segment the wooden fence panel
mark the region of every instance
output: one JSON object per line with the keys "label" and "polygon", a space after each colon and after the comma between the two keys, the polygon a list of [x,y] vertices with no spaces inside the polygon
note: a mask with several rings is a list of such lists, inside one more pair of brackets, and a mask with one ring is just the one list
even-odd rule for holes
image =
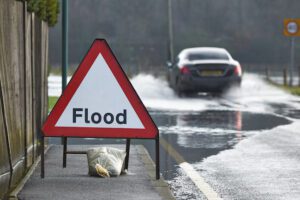
{"label": "wooden fence panel", "polygon": [[[9,188],[10,172],[10,167],[8,151],[7,136],[7,132],[5,129],[5,117],[3,109],[3,101],[2,86],[2,82],[4,78],[4,66],[7,65],[6,57],[4,53],[5,52],[4,41],[4,31],[3,26],[0,26],[0,88],[0,140],[0,199],[2,199],[7,192]],[[4,12],[0,12],[0,24],[3,24],[5,19],[4,14]],[[4,3],[0,1],[0,8],[3,9],[4,7]]]}
{"label": "wooden fence panel", "polygon": [[8,134],[10,146],[11,159],[13,168],[13,171],[11,183],[11,187],[15,186],[23,175],[24,169],[24,156],[25,152],[24,143],[24,120],[23,116],[24,110],[23,111],[24,106],[23,77],[24,62],[23,19],[23,10],[22,3],[14,1],[9,1],[10,8],[5,11],[7,15],[6,28],[6,36],[7,40],[5,40],[6,52],[8,60],[8,65],[5,66],[7,69],[8,74],[5,75],[8,77],[7,81],[8,88],[7,88],[9,95],[4,101],[5,111],[7,116],[9,116],[7,121],[8,127]]}
{"label": "wooden fence panel", "polygon": [[7,138],[7,133],[5,129],[5,127],[4,115],[2,107],[3,103],[1,97],[0,100],[0,115],[3,117],[0,117],[0,156],[0,199],[4,197],[2,196],[7,192],[9,188],[10,174],[10,167],[8,151]]}
{"label": "wooden fence panel", "polygon": [[[42,56],[41,35],[41,31],[42,25],[37,17],[35,17],[34,20],[34,36],[35,40],[34,45],[34,73],[33,71],[34,77],[34,84],[35,102],[34,107],[35,119],[35,137],[34,141],[38,141],[40,137],[41,124],[40,124],[42,105],[41,107],[41,102],[39,98],[40,95],[41,97],[41,81],[42,77],[41,76],[42,60]],[[38,155],[39,152],[38,143],[35,143],[35,155]]]}
{"label": "wooden fence panel", "polygon": [[48,25],[38,19],[32,14],[26,12],[26,1],[0,0],[0,7],[0,95],[0,179],[0,199],[4,198],[8,191],[15,187],[28,169],[37,157],[40,151],[35,147],[39,142],[41,135],[40,128],[47,114],[47,81],[48,59]]}
{"label": "wooden fence panel", "polygon": [[[2,199],[7,192],[9,188],[10,179],[11,173],[11,169],[10,160],[8,149],[9,151],[7,140],[8,142],[8,134],[6,120],[4,110],[2,86],[2,81],[4,78],[4,70],[3,70],[5,65],[7,65],[6,59],[4,53],[5,49],[3,45],[0,45],[0,199]],[[3,30],[0,25],[0,44],[4,44]],[[0,12],[0,24],[2,21],[3,17]]]}
{"label": "wooden fence panel", "polygon": [[32,78],[33,80],[32,71],[32,48],[31,31],[32,21],[31,23],[32,14],[28,13],[26,13],[26,22],[25,31],[26,43],[25,41],[26,56],[25,75],[24,73],[25,78],[26,98],[25,102],[26,108],[26,122],[25,120],[26,126],[26,145],[27,157],[26,161],[27,167],[31,166],[32,165],[34,161],[33,146],[33,124],[32,126],[33,121],[32,114],[33,116],[32,109]]}
{"label": "wooden fence panel", "polygon": [[35,17],[36,19],[35,14],[32,14],[31,17],[31,65],[32,83],[31,87],[32,89],[32,129],[33,133],[32,137],[33,149],[32,148],[33,156],[33,160],[35,160],[37,158],[36,151],[37,142],[35,141],[37,140],[36,135],[37,131],[36,127],[37,109],[36,110],[37,98],[35,89],[36,87],[36,83],[35,79],[36,75],[35,70],[36,63],[35,58],[36,57],[35,50],[36,37],[35,32],[35,26],[36,22]]}

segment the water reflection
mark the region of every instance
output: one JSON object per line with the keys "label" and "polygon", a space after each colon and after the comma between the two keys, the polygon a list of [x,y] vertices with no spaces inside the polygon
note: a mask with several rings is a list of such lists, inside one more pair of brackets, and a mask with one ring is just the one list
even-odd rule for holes
{"label": "water reflection", "polygon": [[[171,134],[177,134],[177,144],[183,147],[188,148],[197,148],[216,149],[220,149],[229,148],[236,143],[236,138],[242,139],[242,131],[241,133],[242,121],[241,112],[226,112],[218,116],[216,113],[204,112],[203,115],[178,115],[176,118],[176,125],[168,128],[165,132]],[[204,116],[206,120],[201,117]]]}
{"label": "water reflection", "polygon": [[[201,112],[174,112],[156,111],[152,110],[151,114],[160,130],[160,136],[164,138],[179,154],[183,156],[186,161],[190,163],[198,162],[207,157],[215,155],[224,150],[232,148],[233,146],[246,137],[262,130],[270,129],[280,125],[288,124],[290,121],[284,118],[269,114],[263,114],[238,111],[217,111],[209,110]],[[163,175],[166,179],[170,180],[177,176],[177,164],[162,148],[161,153],[162,162],[161,169]],[[151,152],[153,146],[146,144],[147,149]]]}
{"label": "water reflection", "polygon": [[207,130],[208,129],[217,130],[227,132],[230,130],[234,132],[239,131],[255,131],[271,129],[277,126],[282,125],[289,124],[291,121],[283,117],[265,113],[254,113],[239,111],[228,111],[206,110],[208,111],[199,112],[179,113],[171,113],[160,111],[152,111],[151,115],[159,128],[162,130],[161,133],[169,133],[180,134],[179,130],[180,131],[193,133],[198,130],[203,129]]}
{"label": "water reflection", "polygon": [[236,118],[235,122],[236,120],[236,131],[237,129],[236,136],[237,140],[240,141],[242,140],[242,130],[241,132],[242,128],[242,115],[240,111],[236,111],[235,113],[236,117],[235,120]]}

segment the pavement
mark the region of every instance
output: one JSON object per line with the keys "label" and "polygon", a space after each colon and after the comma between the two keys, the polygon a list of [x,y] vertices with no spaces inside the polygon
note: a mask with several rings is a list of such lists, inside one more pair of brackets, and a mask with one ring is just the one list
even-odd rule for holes
{"label": "pavement", "polygon": [[[109,200],[120,199],[124,200],[141,199],[146,200],[175,199],[169,189],[168,185],[163,179],[157,180],[155,178],[155,168],[153,162],[145,148],[140,145],[131,145],[129,161],[129,169],[128,174],[110,178],[104,178],[92,177],[88,175],[88,167],[86,155],[72,155],[68,154],[67,163],[67,168],[62,168],[62,155],[63,151],[62,146],[55,145],[50,147],[45,157],[45,179],[40,179],[40,165],[37,166],[28,180],[22,187],[24,188],[16,194],[18,199],[23,200],[45,200],[50,199],[61,200],[80,200],[84,199],[91,200]],[[82,151],[92,147],[87,145],[69,145],[68,150]],[[106,146],[124,149],[126,145],[104,145]]]}

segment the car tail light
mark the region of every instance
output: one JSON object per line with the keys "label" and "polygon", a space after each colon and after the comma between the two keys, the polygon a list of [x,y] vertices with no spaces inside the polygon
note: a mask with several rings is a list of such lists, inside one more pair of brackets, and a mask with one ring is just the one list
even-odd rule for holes
{"label": "car tail light", "polygon": [[238,66],[235,66],[234,70],[234,74],[238,76],[241,76],[242,75],[242,71],[240,65],[236,65]]}
{"label": "car tail light", "polygon": [[181,68],[180,69],[181,74],[190,74],[191,73],[188,67],[184,66]]}

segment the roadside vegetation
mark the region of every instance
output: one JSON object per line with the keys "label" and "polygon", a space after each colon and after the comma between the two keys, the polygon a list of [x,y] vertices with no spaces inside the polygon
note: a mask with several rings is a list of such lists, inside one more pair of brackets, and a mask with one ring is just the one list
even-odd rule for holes
{"label": "roadside vegetation", "polygon": [[50,112],[53,108],[59,97],[53,96],[49,96],[48,99],[48,111]]}
{"label": "roadside vegetation", "polygon": [[274,82],[270,80],[267,81],[272,85],[284,90],[294,95],[300,96],[300,86],[294,86],[282,85]]}
{"label": "roadside vegetation", "polygon": [[47,22],[49,26],[53,26],[57,23],[58,19],[59,9],[59,1],[57,0],[27,0],[28,4],[27,5],[27,10],[36,14],[38,17],[40,19]]}
{"label": "roadside vegetation", "polygon": [[286,91],[290,92],[291,94],[300,96],[300,87],[298,86],[291,86],[293,87],[289,86],[280,86],[282,85],[278,86],[280,85],[277,86],[285,90]]}
{"label": "roadside vegetation", "polygon": [[[61,67],[57,67],[49,65],[48,70],[48,77],[50,74],[53,75],[60,76],[62,75],[62,71]],[[77,68],[71,67],[69,67],[68,70],[67,74],[68,76],[72,76],[75,72]]]}

